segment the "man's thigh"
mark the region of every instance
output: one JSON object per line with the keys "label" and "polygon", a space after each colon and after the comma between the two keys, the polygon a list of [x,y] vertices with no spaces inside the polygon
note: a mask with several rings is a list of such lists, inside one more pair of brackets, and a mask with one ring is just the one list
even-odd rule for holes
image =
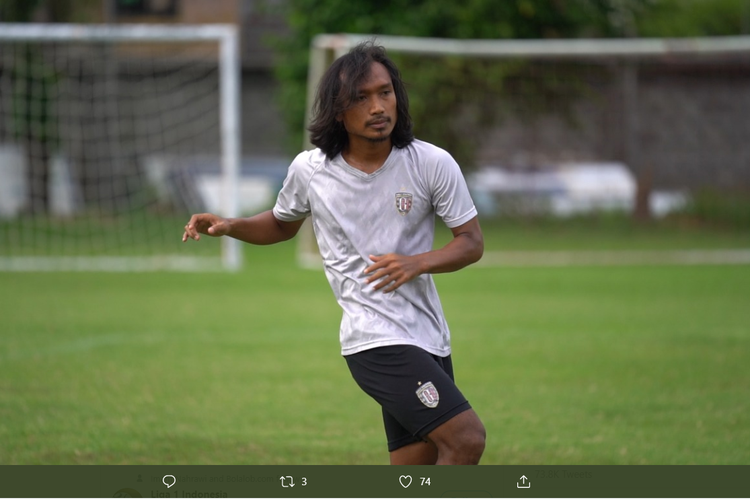
{"label": "man's thigh", "polygon": [[467,400],[456,386],[453,379],[453,371],[450,357],[442,358],[431,354],[415,346],[399,345],[372,349],[346,357],[352,376],[361,388],[382,406],[384,423],[390,451],[424,439],[432,431],[458,414],[471,408]]}

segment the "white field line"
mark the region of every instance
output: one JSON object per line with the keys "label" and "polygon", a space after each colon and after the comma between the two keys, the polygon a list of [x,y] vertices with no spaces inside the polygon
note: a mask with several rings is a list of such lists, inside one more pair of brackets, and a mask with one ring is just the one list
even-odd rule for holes
{"label": "white field line", "polygon": [[101,348],[106,349],[126,345],[151,345],[175,340],[164,334],[152,332],[139,333],[131,332],[118,332],[114,333],[103,333],[99,335],[59,342],[50,341],[32,348],[22,348],[4,353],[0,352],[0,361],[4,363],[9,362],[60,356],[68,354],[74,354]]}
{"label": "white field line", "polygon": [[527,267],[606,266],[651,265],[725,265],[750,264],[750,249],[722,249],[718,250],[672,250],[574,251],[494,251],[486,252],[481,260],[473,266],[486,267]]}
{"label": "white field line", "polygon": [[102,256],[80,257],[0,257],[0,272],[43,272],[66,271],[129,272],[176,271],[193,271],[200,272],[221,270],[221,264],[218,258],[181,256],[177,255],[165,255],[150,257],[106,257]]}

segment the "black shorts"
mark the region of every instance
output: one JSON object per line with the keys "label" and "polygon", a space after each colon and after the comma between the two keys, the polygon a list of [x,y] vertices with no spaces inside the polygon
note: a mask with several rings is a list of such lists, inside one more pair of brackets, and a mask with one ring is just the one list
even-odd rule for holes
{"label": "black shorts", "polygon": [[345,357],[353,378],[361,388],[381,405],[389,451],[393,451],[406,445],[423,440],[431,431],[460,413],[471,408],[468,402],[455,385],[451,358],[435,356],[418,347],[407,345],[397,345],[371,349]]}

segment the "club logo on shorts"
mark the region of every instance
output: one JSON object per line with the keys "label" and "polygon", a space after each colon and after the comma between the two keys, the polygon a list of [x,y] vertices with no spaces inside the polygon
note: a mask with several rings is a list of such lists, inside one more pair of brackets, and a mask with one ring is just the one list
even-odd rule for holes
{"label": "club logo on shorts", "polygon": [[416,392],[416,394],[422,403],[429,408],[434,408],[438,406],[439,400],[439,394],[436,388],[432,382],[427,382],[419,387]]}
{"label": "club logo on shorts", "polygon": [[412,206],[413,194],[405,192],[399,192],[395,194],[396,207],[400,215],[405,215],[411,210]]}

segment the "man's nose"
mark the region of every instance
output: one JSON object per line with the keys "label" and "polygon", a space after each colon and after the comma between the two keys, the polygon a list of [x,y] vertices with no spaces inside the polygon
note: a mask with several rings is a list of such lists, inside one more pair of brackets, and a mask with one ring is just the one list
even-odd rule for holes
{"label": "man's nose", "polygon": [[383,104],[379,98],[376,97],[371,100],[370,109],[370,113],[373,114],[381,114],[383,113],[385,108],[384,108]]}

